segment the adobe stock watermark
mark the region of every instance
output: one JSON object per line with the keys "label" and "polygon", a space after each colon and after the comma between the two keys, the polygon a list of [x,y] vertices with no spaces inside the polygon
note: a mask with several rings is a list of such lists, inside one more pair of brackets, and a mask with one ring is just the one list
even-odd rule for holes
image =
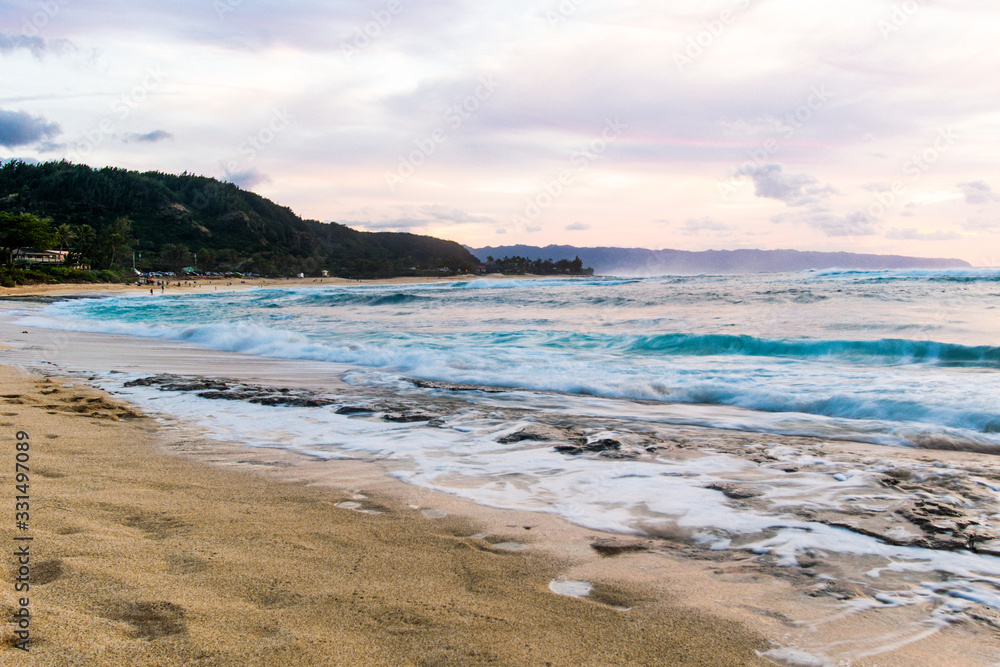
{"label": "adobe stock watermark", "polygon": [[952,127],[940,128],[935,139],[931,144],[922,150],[915,153],[902,164],[902,173],[908,180],[897,179],[892,182],[887,190],[877,193],[870,204],[856,213],[864,223],[869,223],[882,217],[897,203],[906,191],[908,185],[912,185],[922,178],[960,138]]}
{"label": "adobe stock watermark", "polygon": [[909,20],[921,9],[920,0],[908,0],[900,4],[894,4],[890,15],[888,19],[879,19],[877,26],[883,38],[887,40],[895,33],[901,30]]}
{"label": "adobe stock watermark", "polygon": [[[812,86],[805,102],[775,121],[776,129],[784,141],[790,140],[807,125],[810,120],[833,98],[833,94],[828,90],[825,84]],[[743,163],[734,171],[730,180],[718,183],[717,188],[723,201],[727,201],[729,197],[749,182],[752,174],[758,169],[773,161],[773,156],[781,149],[781,142],[776,138],[769,138],[763,142],[761,146],[748,152],[749,159]]]}
{"label": "adobe stock watermark", "polygon": [[83,136],[70,151],[70,161],[80,162],[87,157],[106,140],[114,136],[116,131],[116,122],[124,121],[131,115],[133,111],[145,102],[149,97],[163,82],[166,76],[158,66],[147,67],[146,75],[140,83],[114,101],[110,107],[112,114],[101,119],[93,129],[84,132]]}
{"label": "adobe stock watermark", "polygon": [[213,0],[213,6],[220,21],[228,14],[232,12],[242,4],[244,0]]}
{"label": "adobe stock watermark", "polygon": [[570,19],[584,2],[584,0],[561,0],[555,9],[546,10],[544,15],[551,29],[555,29],[561,24]]}
{"label": "adobe stock watermark", "polygon": [[282,133],[290,126],[295,117],[285,109],[275,109],[270,118],[259,130],[256,134],[250,135],[237,147],[237,153],[243,158],[243,162],[233,161],[227,162],[226,167],[231,171],[237,171],[244,168],[272,143]]}
{"label": "adobe stock watermark", "polygon": [[52,330],[45,332],[44,343],[41,348],[40,360],[43,362],[53,363],[64,355],[69,348],[72,341],[70,335],[66,332]]}
{"label": "adobe stock watermark", "polygon": [[415,148],[406,155],[399,156],[396,171],[385,171],[384,176],[387,186],[393,191],[407,179],[415,173],[417,169],[426,163],[449,138],[450,134],[461,127],[494,94],[501,84],[493,75],[480,77],[479,83],[472,94],[448,107],[442,115],[444,125],[435,129],[423,137],[414,140]]}
{"label": "adobe stock watermark", "polygon": [[372,12],[371,19],[362,26],[356,26],[353,31],[351,40],[341,43],[341,51],[348,63],[373,43],[403,10],[402,0],[390,0],[383,9]]}
{"label": "adobe stock watermark", "polygon": [[749,8],[752,0],[731,0],[736,9],[724,9],[717,18],[704,22],[704,29],[695,34],[689,36],[683,51],[675,51],[673,55],[678,71],[683,72],[710,49],[725,32],[728,26],[734,22],[739,13]]}
{"label": "adobe stock watermark", "polygon": [[69,4],[69,0],[48,0],[36,3],[37,9],[29,16],[25,18],[21,30],[21,34],[26,36],[33,37],[38,35],[60,12],[65,5]]}
{"label": "adobe stock watermark", "polygon": [[541,216],[575,181],[578,176],[590,168],[591,164],[602,157],[613,143],[619,139],[628,126],[617,118],[605,120],[605,125],[600,135],[577,149],[570,158],[570,167],[562,170],[550,180],[543,182],[540,191],[526,201],[523,212],[512,216],[512,223],[517,229],[527,227]]}

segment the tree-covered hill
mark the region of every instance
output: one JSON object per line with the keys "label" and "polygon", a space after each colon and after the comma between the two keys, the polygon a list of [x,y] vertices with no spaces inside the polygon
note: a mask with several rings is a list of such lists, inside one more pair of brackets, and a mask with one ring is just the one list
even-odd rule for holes
{"label": "tree-covered hill", "polygon": [[272,275],[315,274],[327,269],[331,275],[358,277],[381,277],[449,271],[473,271],[479,263],[465,248],[454,242],[414,234],[361,232],[338,224],[304,220],[287,208],[229,183],[190,174],[177,175],[110,168],[97,169],[65,162],[51,162],[34,165],[14,161],[0,166],[0,214],[30,214],[50,221],[53,248],[65,246],[75,255],[72,259],[99,269],[130,268],[134,250],[140,269],[172,271],[195,264],[201,271],[238,271]]}

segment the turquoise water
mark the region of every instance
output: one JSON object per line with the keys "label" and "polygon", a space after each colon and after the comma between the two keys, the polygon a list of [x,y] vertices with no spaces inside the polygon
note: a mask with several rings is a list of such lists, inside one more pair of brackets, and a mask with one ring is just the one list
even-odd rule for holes
{"label": "turquoise water", "polygon": [[680,404],[731,406],[755,411],[760,430],[841,437],[886,444],[990,450],[1000,448],[1000,270],[859,272],[855,271],[743,276],[708,276],[619,279],[474,280],[423,285],[337,286],[256,289],[237,293],[163,294],[68,301],[51,305],[28,323],[57,328],[121,333],[186,341],[202,347],[273,357],[345,363],[370,372],[353,375],[355,382],[378,385],[409,377]]}

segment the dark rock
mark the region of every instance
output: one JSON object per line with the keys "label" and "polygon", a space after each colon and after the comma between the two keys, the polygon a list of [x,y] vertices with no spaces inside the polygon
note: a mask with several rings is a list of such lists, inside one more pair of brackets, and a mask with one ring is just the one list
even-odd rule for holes
{"label": "dark rock", "polygon": [[730,483],[719,482],[708,485],[705,488],[722,492],[725,495],[730,498],[739,500],[753,498],[763,496],[762,492],[757,491],[743,487]]}
{"label": "dark rock", "polygon": [[601,458],[616,460],[634,460],[639,458],[639,455],[635,452],[605,451],[600,454]]}
{"label": "dark rock", "polygon": [[133,380],[125,383],[124,387],[156,386],[165,391],[202,391],[209,390],[224,391],[230,388],[228,383],[219,380],[199,379],[187,379],[167,374]]}
{"label": "dark rock", "polygon": [[184,383],[179,383],[175,382],[162,385],[163,389],[170,391],[178,391],[191,392],[211,390],[218,391],[225,391],[229,389],[229,385],[225,382],[204,380]]}
{"label": "dark rock", "polygon": [[548,434],[542,433],[532,429],[524,429],[507,435],[497,439],[497,442],[501,444],[513,444],[527,440],[540,441],[548,441],[551,439]]}
{"label": "dark rock", "polygon": [[400,423],[411,423],[425,421],[429,421],[435,418],[435,415],[431,415],[417,412],[406,412],[402,413],[388,413],[382,416],[385,421]]}
{"label": "dark rock", "polygon": [[168,376],[160,375],[161,376],[156,376],[138,379],[124,383],[124,387],[130,387],[149,386],[160,385],[173,379],[172,376]]}
{"label": "dark rock", "polygon": [[605,557],[612,557],[627,553],[633,553],[647,551],[651,548],[651,543],[647,541],[633,540],[625,540],[613,538],[607,538],[594,541],[590,547]]}
{"label": "dark rock", "polygon": [[261,405],[272,406],[309,407],[320,407],[335,403],[331,400],[307,397],[282,395],[267,395],[263,396],[256,396],[248,399],[248,402]]}
{"label": "dark rock", "polygon": [[584,451],[595,452],[617,451],[621,449],[621,443],[613,439],[605,438],[593,442],[589,442],[583,446]]}
{"label": "dark rock", "polygon": [[419,388],[438,389],[453,391],[481,391],[487,393],[504,393],[512,390],[501,387],[450,382],[407,378],[406,380]]}
{"label": "dark rock", "polygon": [[217,400],[245,400],[245,394],[238,392],[208,391],[197,394],[201,398]]}
{"label": "dark rock", "polygon": [[964,512],[954,507],[933,501],[919,500],[915,502],[916,508],[921,512],[928,515],[932,514],[940,516],[953,517],[960,517],[964,516]]}
{"label": "dark rock", "polygon": [[[560,445],[555,447],[555,451],[566,454],[573,455],[579,455],[585,453],[618,452],[621,447],[621,443],[615,440],[608,438],[586,443],[583,439],[575,441],[579,444],[571,445]],[[627,458],[635,458],[632,456],[627,454]]]}
{"label": "dark rock", "polygon": [[373,406],[341,406],[334,412],[341,415],[364,414],[368,414],[378,412]]}
{"label": "dark rock", "polygon": [[333,400],[316,396],[307,391],[284,388],[267,388],[255,385],[241,384],[219,380],[196,378],[187,378],[166,374],[138,379],[125,383],[126,387],[147,386],[155,386],[164,391],[196,392],[199,397],[212,400],[222,400],[243,401],[261,405],[301,407],[321,407],[333,404]]}

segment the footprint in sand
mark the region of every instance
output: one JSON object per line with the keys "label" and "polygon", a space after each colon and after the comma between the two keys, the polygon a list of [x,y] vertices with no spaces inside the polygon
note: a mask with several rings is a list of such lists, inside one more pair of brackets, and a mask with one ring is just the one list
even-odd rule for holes
{"label": "footprint in sand", "polygon": [[59,559],[53,559],[51,560],[43,560],[34,565],[31,570],[31,584],[44,585],[60,578],[64,572],[63,562]]}
{"label": "footprint in sand", "polygon": [[365,514],[374,515],[383,515],[385,512],[373,509],[364,508],[361,503],[352,501],[346,501],[335,504],[335,507],[354,511]]}
{"label": "footprint in sand", "polygon": [[572,597],[583,598],[588,597],[593,589],[593,585],[590,582],[561,579],[555,579],[549,583],[550,590],[555,593],[560,595]]}
{"label": "footprint in sand", "polygon": [[153,602],[135,601],[115,601],[107,604],[105,609],[101,615],[112,620],[124,622],[131,626],[135,637],[151,640],[172,635],[187,633],[187,628],[183,621],[184,615],[183,608],[170,602],[162,601]]}
{"label": "footprint in sand", "polygon": [[580,598],[586,598],[596,603],[610,607],[618,612],[627,612],[632,610],[631,601],[619,592],[604,585],[595,585],[586,581],[570,580],[563,578],[558,578],[550,582],[549,587],[552,592],[564,596]]}

